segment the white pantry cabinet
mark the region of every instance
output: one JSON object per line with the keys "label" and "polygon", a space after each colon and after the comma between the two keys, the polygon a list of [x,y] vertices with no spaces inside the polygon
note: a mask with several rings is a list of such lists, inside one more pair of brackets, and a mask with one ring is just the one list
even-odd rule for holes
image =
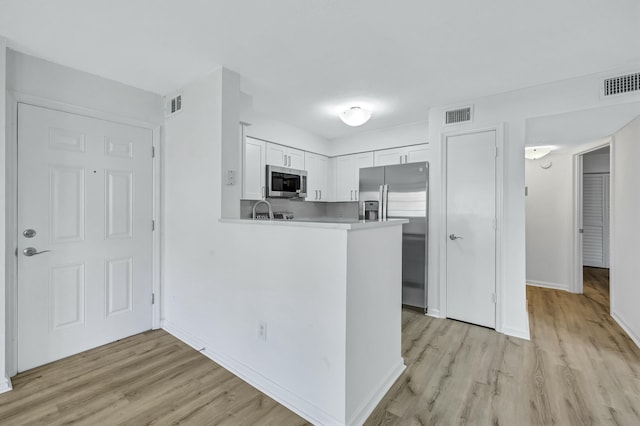
{"label": "white pantry cabinet", "polygon": [[307,152],[304,153],[305,157],[304,161],[307,173],[307,196],[306,201],[330,201],[329,184],[329,157]]}
{"label": "white pantry cabinet", "polygon": [[264,198],[265,192],[265,184],[266,172],[265,168],[266,160],[266,142],[249,137],[245,137],[244,146],[243,188],[242,194],[242,198],[248,200],[259,200]]}
{"label": "white pantry cabinet", "polygon": [[304,151],[272,143],[266,143],[266,164],[303,170],[305,169],[305,164]]}
{"label": "white pantry cabinet", "polygon": [[364,153],[341,156],[336,158],[336,201],[358,201],[359,193],[359,168],[370,167],[374,165],[374,152],[366,152]]}
{"label": "white pantry cabinet", "polygon": [[375,166],[382,166],[417,162],[428,161],[429,149],[429,144],[422,144],[418,145],[408,146],[382,150],[374,151],[374,162]]}

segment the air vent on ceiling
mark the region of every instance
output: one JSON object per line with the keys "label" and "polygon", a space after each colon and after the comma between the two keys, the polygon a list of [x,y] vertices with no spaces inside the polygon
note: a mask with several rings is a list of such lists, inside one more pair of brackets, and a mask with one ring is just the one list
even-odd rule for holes
{"label": "air vent on ceiling", "polygon": [[606,79],[605,78],[603,86],[603,95],[606,96],[617,95],[636,91],[640,91],[640,73],[635,73]]}
{"label": "air vent on ceiling", "polygon": [[472,106],[465,106],[467,107],[458,108],[451,110],[445,111],[445,125],[449,125],[465,123],[471,122],[473,118],[473,110]]}
{"label": "air vent on ceiling", "polygon": [[166,103],[166,116],[168,117],[173,115],[182,111],[182,103],[181,94],[176,96],[168,99]]}

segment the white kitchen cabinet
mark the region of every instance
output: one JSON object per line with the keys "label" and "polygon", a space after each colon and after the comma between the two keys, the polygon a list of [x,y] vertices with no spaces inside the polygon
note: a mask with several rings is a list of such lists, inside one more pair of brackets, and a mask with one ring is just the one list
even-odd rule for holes
{"label": "white kitchen cabinet", "polygon": [[272,143],[266,143],[266,164],[303,170],[305,169],[305,164],[304,151]]}
{"label": "white kitchen cabinet", "polygon": [[321,155],[305,152],[305,156],[304,163],[306,167],[307,175],[307,201],[330,201],[329,184],[329,158]]}
{"label": "white kitchen cabinet", "polygon": [[370,167],[374,165],[374,152],[366,152],[364,153],[341,156],[336,158],[336,201],[358,201],[359,197],[359,168]]}
{"label": "white kitchen cabinet", "polygon": [[244,156],[243,179],[243,191],[242,198],[249,200],[259,200],[264,198],[266,171],[265,173],[266,155],[266,142],[249,137],[246,137],[244,143]]}
{"label": "white kitchen cabinet", "polygon": [[429,148],[429,144],[416,145],[396,148],[374,151],[374,162],[375,166],[384,166],[389,165],[411,163],[415,162],[428,161]]}

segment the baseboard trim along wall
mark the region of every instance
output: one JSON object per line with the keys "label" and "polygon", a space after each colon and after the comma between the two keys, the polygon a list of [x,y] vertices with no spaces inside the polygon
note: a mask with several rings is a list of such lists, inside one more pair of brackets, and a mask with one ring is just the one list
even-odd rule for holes
{"label": "baseboard trim along wall", "polygon": [[313,404],[297,396],[251,368],[227,356],[215,351],[207,349],[207,344],[180,327],[165,320],[162,327],[167,332],[188,345],[199,351],[213,361],[249,384],[310,422],[317,425],[344,426],[343,423]]}
{"label": "baseboard trim along wall", "polygon": [[436,309],[432,309],[428,308],[427,313],[426,315],[431,317],[438,318],[444,318],[441,313],[440,310]]}
{"label": "baseboard trim along wall", "polygon": [[612,312],[611,315],[612,317],[620,326],[637,346],[640,347],[640,336],[637,336],[624,320],[616,314]]}
{"label": "baseboard trim along wall", "polygon": [[347,423],[349,425],[363,425],[376,407],[378,403],[390,389],[406,368],[403,358],[400,358],[399,363],[396,367],[391,370],[387,376],[369,395],[366,403],[359,407]]}
{"label": "baseboard trim along wall", "polygon": [[532,286],[552,289],[565,291],[570,292],[569,288],[570,288],[569,284],[553,283],[549,282],[530,280],[526,280],[527,285]]}
{"label": "baseboard trim along wall", "polygon": [[0,394],[6,392],[10,391],[13,389],[11,379],[5,376],[1,381],[0,379]]}

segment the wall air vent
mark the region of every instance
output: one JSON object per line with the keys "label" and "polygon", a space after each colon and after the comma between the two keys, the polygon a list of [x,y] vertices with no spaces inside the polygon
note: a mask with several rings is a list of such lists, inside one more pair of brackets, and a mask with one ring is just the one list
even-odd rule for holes
{"label": "wall air vent", "polygon": [[452,110],[445,111],[445,125],[452,125],[457,124],[468,123],[472,121],[473,117],[473,106],[466,106],[461,108],[457,108]]}
{"label": "wall air vent", "polygon": [[182,95],[178,95],[171,98],[168,98],[166,102],[166,117],[169,117],[178,113],[182,111]]}
{"label": "wall air vent", "polygon": [[617,95],[636,91],[640,91],[640,73],[635,73],[626,75],[605,79],[603,83],[603,95],[606,96]]}

